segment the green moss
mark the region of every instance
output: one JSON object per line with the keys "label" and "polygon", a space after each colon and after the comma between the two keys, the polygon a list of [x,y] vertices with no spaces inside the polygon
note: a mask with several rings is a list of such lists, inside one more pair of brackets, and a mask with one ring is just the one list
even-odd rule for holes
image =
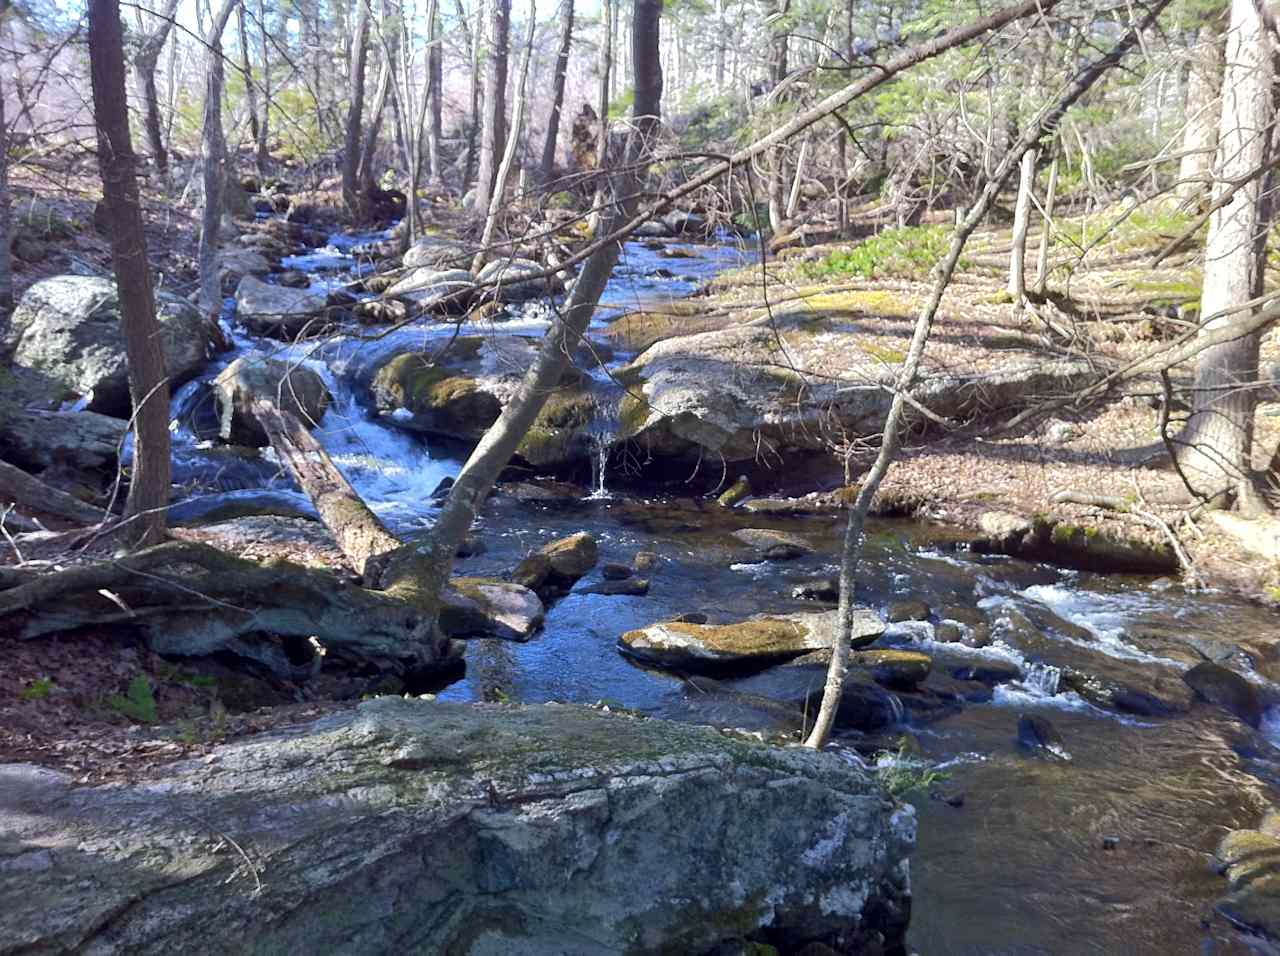
{"label": "green moss", "polygon": [[890,348],[873,343],[859,343],[858,348],[869,356],[887,364],[902,364],[906,359],[906,353],[899,349]]}
{"label": "green moss", "polygon": [[619,425],[618,432],[619,438],[628,438],[637,434],[647,425],[650,415],[651,408],[647,401],[642,398],[639,388],[629,389],[623,397],[619,405]]}
{"label": "green moss", "polygon": [[915,315],[915,303],[901,292],[881,289],[862,289],[836,292],[821,292],[805,297],[805,304],[811,312],[847,313],[872,316],[911,317]]}

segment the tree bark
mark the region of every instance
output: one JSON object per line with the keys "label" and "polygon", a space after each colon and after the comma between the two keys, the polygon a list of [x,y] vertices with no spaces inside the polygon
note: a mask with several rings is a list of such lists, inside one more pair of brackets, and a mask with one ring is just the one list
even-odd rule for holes
{"label": "tree bark", "polygon": [[[1178,462],[1198,493],[1207,499],[1221,500],[1233,493],[1244,511],[1261,507],[1253,488],[1252,453],[1256,392],[1247,386],[1257,378],[1260,334],[1210,348],[1199,356],[1194,385],[1192,414],[1177,441],[1181,449]],[[1215,180],[1225,183],[1246,176],[1269,160],[1275,120],[1271,90],[1272,60],[1264,24],[1252,0],[1233,0],[1227,45]],[[1260,296],[1265,258],[1263,246],[1269,218],[1265,212],[1266,176],[1238,188],[1229,202],[1211,215],[1206,245],[1201,314],[1206,317],[1231,310]],[[1213,330],[1215,322],[1208,322],[1204,331]]]}
{"label": "tree bark", "polygon": [[155,75],[159,58],[171,30],[178,5],[178,0],[168,0],[158,15],[160,22],[156,29],[144,37],[134,57],[133,64],[144,113],[144,126],[152,159],[163,179],[168,176],[168,156],[163,137]]}
{"label": "tree bark", "polygon": [[1044,220],[1038,252],[1036,275],[1034,283],[1034,291],[1039,295],[1043,295],[1047,287],[1049,264],[1050,241],[1054,226],[1053,220],[1059,164],[1059,149],[1053,147],[1053,158],[1049,170],[1044,207]]}
{"label": "tree bark", "polygon": [[1184,123],[1178,182],[1175,193],[1182,200],[1192,199],[1199,195],[1207,199],[1213,180],[1214,159],[1221,113],[1219,96],[1224,67],[1221,31],[1209,25],[1198,28],[1190,53],[1191,60],[1186,89]]}
{"label": "tree bark", "polygon": [[1022,155],[1018,194],[1015,207],[1015,215],[1012,233],[1012,247],[1008,288],[1015,310],[1022,310],[1026,296],[1025,267],[1027,240],[1036,172],[1037,151],[1033,149]]}
{"label": "tree bark", "polygon": [[265,0],[257,0],[257,15],[259,31],[260,53],[263,66],[262,80],[263,98],[263,107],[257,131],[256,150],[256,166],[260,178],[265,178],[269,163],[268,140],[272,97],[271,78],[271,64],[266,19]]}
{"label": "tree bark", "polygon": [[489,207],[503,146],[506,140],[506,86],[507,82],[510,18],[510,0],[490,0],[491,9],[489,58],[485,68],[484,113],[474,211],[482,216]]}
{"label": "tree bark", "polygon": [[1171,0],[1156,0],[1141,23],[1130,31],[1106,54],[1080,72],[1065,94],[1051,108],[1041,111],[997,166],[972,207],[957,228],[947,254],[938,267],[930,297],[919,313],[908,352],[895,384],[894,397],[884,425],[880,450],[874,463],[864,479],[849,514],[843,542],[838,620],[821,708],[805,745],[819,749],[828,741],[844,688],[855,608],[854,590],[864,537],[865,521],[873,500],[896,455],[900,442],[902,421],[939,306],[970,235],[977,229],[1017,164],[1049,130],[1055,129],[1069,108],[1135,45],[1142,31],[1148,29]]}
{"label": "tree bark", "polygon": [[[9,128],[4,105],[6,82],[0,77],[0,342],[8,332],[11,312],[14,306],[11,245],[12,238],[11,190],[9,176],[9,149],[10,143]],[[5,0],[0,5],[0,16],[9,6]]]}
{"label": "tree bark", "polygon": [[254,142],[258,143],[260,124],[256,85],[253,75],[251,55],[245,19],[245,5],[242,1],[237,7],[236,13],[241,69],[245,84],[245,92],[251,135]]}
{"label": "tree bark", "polygon": [[602,35],[598,63],[599,83],[597,99],[600,128],[598,132],[596,160],[597,169],[606,169],[609,123],[610,88],[613,65],[613,37],[615,13],[614,8],[614,0],[601,0]]}
{"label": "tree bark", "polygon": [[[771,105],[778,103],[780,98],[779,88],[788,74],[788,34],[784,19],[789,9],[789,0],[767,0],[765,7],[766,21],[770,23],[771,38],[769,63],[770,101]],[[767,193],[770,231],[775,235],[782,233],[786,226],[787,215],[786,174],[786,147],[782,143],[769,152],[767,160]]]}
{"label": "tree bark", "polygon": [[374,184],[374,169],[378,141],[396,67],[395,63],[398,47],[398,33],[386,46],[371,107],[369,123],[361,150],[356,176],[358,187],[361,191],[367,193]]}
{"label": "tree bark", "polygon": [[559,129],[561,121],[567,74],[574,24],[574,0],[561,0],[560,14],[561,22],[560,42],[555,67],[552,104],[548,118],[539,171],[539,181],[543,184],[550,182],[554,172]]}
{"label": "tree bark", "polygon": [[111,245],[126,349],[135,436],[133,468],[126,508],[127,536],[138,545],[156,544],[163,539],[170,486],[169,388],[161,344],[161,328],[157,319],[130,134],[125,87],[125,70],[118,0],[91,0],[89,7],[90,62],[95,120],[98,132],[98,154],[105,204],[112,224]]}
{"label": "tree bark", "polygon": [[369,30],[369,9],[367,0],[356,0],[356,25],[352,39],[351,68],[349,80],[349,102],[345,127],[342,175],[342,191],[344,204],[353,220],[359,224],[366,219],[368,210],[367,193],[362,186],[359,175],[363,126],[363,116]]}
{"label": "tree bark", "polygon": [[[469,123],[467,130],[467,141],[463,189],[465,193],[472,183],[476,175],[478,142],[479,132],[482,125],[481,106],[481,96],[482,92],[480,63],[483,32],[482,24],[485,20],[485,0],[477,0],[479,15],[476,20],[476,28],[470,32]],[[461,0],[455,0],[459,21],[465,26],[467,19]]]}
{"label": "tree bark", "polygon": [[206,43],[206,88],[202,134],[202,148],[204,203],[198,257],[199,267],[200,307],[207,316],[215,317],[221,308],[220,273],[221,222],[226,169],[226,147],[221,115],[224,84],[224,70],[221,38],[231,14],[240,0],[224,0],[222,7],[216,12]]}
{"label": "tree bark", "polygon": [[430,121],[428,129],[428,159],[429,181],[438,186],[442,181],[440,146],[442,135],[443,42],[439,10],[439,0],[430,0],[428,11],[431,41],[428,53],[429,83],[429,105]]}
{"label": "tree bark", "polygon": [[503,206],[503,198],[514,162],[520,138],[526,105],[526,89],[536,24],[534,5],[531,0],[529,14],[529,26],[520,68],[514,112],[501,163],[497,173],[494,190],[488,207],[479,249],[471,265],[471,272],[479,274],[488,256],[488,248],[494,237]]}

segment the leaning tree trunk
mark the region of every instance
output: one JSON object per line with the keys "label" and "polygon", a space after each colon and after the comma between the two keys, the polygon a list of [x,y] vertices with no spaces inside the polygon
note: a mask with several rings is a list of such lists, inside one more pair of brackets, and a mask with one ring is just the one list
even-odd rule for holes
{"label": "leaning tree trunk", "polygon": [[560,42],[555,68],[553,87],[553,95],[539,169],[539,181],[544,184],[550,181],[554,171],[558,134],[561,120],[574,23],[574,0],[561,0],[560,16],[561,20]]}
{"label": "leaning tree trunk", "polygon": [[126,350],[135,435],[134,458],[127,503],[128,537],[139,545],[155,544],[164,538],[170,486],[169,392],[140,205],[130,133],[125,84],[125,70],[118,0],[91,0],[89,7],[89,44],[95,120],[98,131],[98,155],[106,207],[112,224],[111,243]]}
{"label": "leaning tree trunk", "polygon": [[[1260,333],[1207,349],[1197,360],[1192,414],[1178,439],[1180,468],[1198,495],[1221,502],[1233,492],[1244,511],[1260,506],[1252,484],[1252,450],[1256,393],[1249,385],[1257,378]],[[1228,183],[1248,176],[1268,162],[1275,118],[1272,101],[1272,61],[1265,26],[1253,0],[1233,0],[1227,46],[1218,142],[1217,182]],[[1252,179],[1234,193],[1230,201],[1212,214],[1206,246],[1201,308],[1205,332],[1240,316],[1234,311],[1261,294],[1265,258],[1258,246],[1267,229],[1264,213],[1265,177]]]}
{"label": "leaning tree trunk", "polygon": [[398,48],[398,33],[387,45],[380,68],[378,80],[370,111],[370,119],[361,150],[356,177],[359,189],[366,194],[374,184],[373,170],[377,151],[377,146],[394,76],[396,52]]}
{"label": "leaning tree trunk", "polygon": [[484,115],[476,190],[473,211],[481,216],[488,209],[503,146],[506,140],[506,96],[510,19],[510,0],[490,0],[491,6],[490,43],[489,58],[486,65],[484,95]]}
{"label": "leaning tree trunk", "polygon": [[204,200],[198,258],[200,307],[207,316],[217,316],[221,302],[220,271],[221,223],[226,170],[226,146],[221,116],[224,84],[224,74],[221,38],[231,14],[240,0],[224,0],[223,6],[216,12],[206,43],[206,89],[202,135],[202,149]]}
{"label": "leaning tree trunk", "polygon": [[1037,150],[1031,149],[1022,156],[1018,194],[1015,207],[1015,216],[1012,234],[1012,246],[1009,277],[1007,290],[1016,310],[1021,310],[1025,302],[1026,292],[1025,271],[1027,239],[1029,228],[1036,169]]}
{"label": "leaning tree trunk", "polygon": [[[431,532],[424,555],[410,548],[394,552],[385,563],[383,582],[390,581],[404,593],[412,590],[419,605],[439,607],[439,595],[449,576],[457,550],[492,487],[565,372],[581,336],[587,328],[621,251],[620,240],[598,244],[586,261],[566,304],[544,338],[537,357],[496,423],[486,432],[459,474]],[[637,209],[646,178],[648,153],[658,124],[662,87],[657,41],[662,0],[635,0],[635,25],[633,35],[636,82],[632,130],[626,154],[612,178],[611,200],[603,215],[603,230],[606,235],[628,224]]]}
{"label": "leaning tree trunk", "polygon": [[1129,31],[1114,48],[1082,71],[1059,101],[1038,115],[1024,134],[1014,143],[999,164],[955,232],[948,253],[939,264],[930,296],[918,316],[907,355],[898,375],[877,458],[864,479],[849,513],[843,543],[838,616],[822,703],[815,724],[805,742],[808,747],[821,748],[829,738],[841,700],[849,658],[853,622],[855,614],[854,589],[863,543],[866,519],[873,500],[896,455],[908,396],[914,385],[939,306],[969,237],[978,227],[1023,155],[1033,148],[1048,131],[1055,129],[1068,109],[1135,45],[1142,31],[1148,29],[1171,0],[1156,0],[1141,24]]}
{"label": "leaning tree trunk", "polygon": [[1224,69],[1221,31],[1207,25],[1199,28],[1190,51],[1191,61],[1186,90],[1184,124],[1178,182],[1175,194],[1181,199],[1192,199],[1200,195],[1207,201],[1213,178],[1214,157],[1221,112],[1219,93]]}
{"label": "leaning tree trunk", "polygon": [[352,39],[351,66],[349,81],[349,103],[345,126],[342,174],[342,192],[344,204],[350,216],[357,223],[365,221],[368,207],[366,191],[362,187],[359,176],[361,153],[365,83],[369,32],[369,10],[367,0],[357,0],[356,25]]}
{"label": "leaning tree trunk", "polygon": [[168,156],[163,137],[155,75],[159,58],[173,25],[179,0],[166,0],[165,7],[155,15],[162,21],[155,30],[144,37],[134,57],[133,63],[144,114],[144,126],[152,159],[163,180],[168,174]]}

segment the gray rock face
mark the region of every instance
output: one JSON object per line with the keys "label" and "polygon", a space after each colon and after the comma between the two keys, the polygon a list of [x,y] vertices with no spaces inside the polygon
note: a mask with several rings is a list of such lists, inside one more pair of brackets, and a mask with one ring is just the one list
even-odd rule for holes
{"label": "gray rock face", "polygon": [[[694,461],[711,454],[732,463],[755,461],[762,438],[778,453],[821,450],[832,427],[857,436],[878,432],[892,399],[884,387],[895,379],[899,366],[868,355],[854,358],[838,383],[821,374],[824,360],[818,353],[809,359],[780,348],[778,335],[768,326],[751,324],[665,339],[650,346],[619,375],[642,394],[625,397],[621,406],[622,439],[635,439],[655,457]],[[1088,381],[1092,373],[1085,361],[1021,363],[979,375],[929,374],[914,394],[933,413],[948,418],[962,418],[995,408],[1016,407],[1034,395],[1065,392]]]}
{"label": "gray rock face", "polygon": [[286,952],[529,954],[699,953],[764,935],[787,951],[816,939],[852,953],[901,945],[910,898],[906,856],[914,841],[915,814],[889,800],[872,776],[829,754],[761,746],[690,726],[620,717],[559,705],[513,708],[382,698],[290,734],[220,747],[205,759],[174,765],[151,783],[76,789],[65,775],[20,764],[0,767],[0,938],[9,952],[171,953]]}
{"label": "gray rock face", "polygon": [[459,240],[428,236],[420,239],[405,252],[402,262],[405,267],[412,268],[449,269],[463,266],[469,261],[471,253],[463,243]]}
{"label": "gray rock face", "polygon": [[220,285],[225,295],[233,292],[240,280],[246,275],[261,276],[267,275],[271,270],[271,262],[260,249],[243,247],[226,249],[221,253],[219,270]]}
{"label": "gray rock face", "polygon": [[252,276],[246,276],[240,280],[235,293],[237,314],[246,325],[262,334],[280,338],[290,338],[323,317],[327,302],[327,296],[304,289],[297,289],[266,283]]}
{"label": "gray rock face", "polygon": [[461,269],[440,270],[430,267],[422,267],[415,270],[386,290],[386,295],[406,301],[424,312],[463,312],[472,300],[475,278],[469,271]]}
{"label": "gray rock face", "polygon": [[318,424],[331,400],[328,391],[319,375],[309,368],[258,356],[246,355],[235,360],[214,379],[212,386],[219,411],[219,434],[222,439],[236,445],[263,447],[269,444],[266,434],[252,411],[253,401],[265,400],[295,415],[307,426]]}
{"label": "gray rock face", "polygon": [[508,260],[496,260],[483,267],[476,278],[481,283],[496,283],[486,292],[499,302],[506,303],[520,302],[561,291],[562,285],[556,276],[531,278],[545,271],[545,267],[531,260],[517,258]]}
{"label": "gray rock face", "polygon": [[54,466],[64,466],[76,470],[97,470],[115,466],[118,451],[127,428],[126,421],[92,412],[58,412],[29,409],[10,409],[0,412],[0,458],[34,472],[39,472]]}
{"label": "gray rock face", "polygon": [[[31,368],[65,389],[68,397],[92,395],[88,410],[127,419],[130,407],[125,346],[120,327],[119,301],[114,283],[103,278],[67,275],[49,278],[30,286],[12,315],[10,332],[3,350],[12,352],[13,364]],[[171,387],[181,384],[195,375],[221,343],[221,334],[190,303],[162,291],[156,297],[158,318],[161,324],[161,343]]]}

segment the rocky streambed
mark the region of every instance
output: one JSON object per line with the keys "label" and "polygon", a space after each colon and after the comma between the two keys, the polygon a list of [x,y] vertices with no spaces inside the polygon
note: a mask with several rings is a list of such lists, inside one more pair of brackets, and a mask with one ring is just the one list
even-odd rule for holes
{"label": "rocky streambed", "polygon": [[[833,759],[854,766],[835,789],[858,791],[869,767],[915,807],[920,831],[909,942],[922,952],[1245,952],[1247,939],[1214,911],[1228,883],[1212,869],[1223,833],[1258,824],[1278,785],[1276,627],[1269,613],[1219,593],[1189,593],[1168,579],[1064,570],[1000,554],[1055,534],[995,522],[976,549],[968,536],[937,527],[883,521],[874,528],[857,597],[868,608],[838,733],[841,755],[786,771],[799,781],[828,779]],[[421,845],[381,820],[426,826],[424,795],[447,792],[399,774],[438,763],[437,757],[399,757],[406,723],[477,701],[535,705],[513,720],[574,726],[595,716],[543,706],[549,700],[633,712],[656,720],[610,724],[608,735],[640,750],[610,757],[625,778],[655,739],[684,739],[659,720],[736,729],[783,741],[805,729],[823,680],[841,526],[840,495],[730,501],[643,493],[647,476],[684,479],[717,463],[712,486],[764,452],[776,468],[827,446],[817,410],[835,399],[779,374],[776,328],[751,326],[694,333],[634,354],[639,342],[607,324],[619,311],[672,303],[743,251],[670,242],[631,245],[591,345],[549,405],[519,456],[530,472],[591,477],[592,494],[542,481],[505,484],[491,500],[457,569],[472,583],[460,585],[466,668],[432,689],[446,710],[403,713],[379,704],[364,715],[217,757],[212,768],[177,769],[154,793],[244,787],[245,794],[278,770],[285,786],[262,823],[289,875],[294,845],[302,855],[331,838],[324,814],[351,805],[383,836],[387,862],[414,857]],[[425,324],[372,338],[358,320],[373,301],[450,310],[459,278],[440,276],[457,244],[424,242],[398,295],[376,300],[345,289],[374,237],[334,238],[329,249],[263,264],[242,255],[227,292],[240,291],[220,328],[202,329],[202,353],[174,400],[176,478],[198,493],[173,509],[177,521],[243,542],[245,534],[289,536],[309,505],[284,480],[239,407],[245,395],[273,392],[314,423],[313,431],[367,500],[400,534],[413,536],[433,521],[432,493],[500,408],[547,323],[546,302],[509,293],[485,319]],[[205,829],[172,836],[117,901],[73,904],[64,929],[32,943],[73,937],[119,911],[120,946],[147,945],[151,915],[173,927],[174,939],[211,920],[249,918],[238,899],[190,909],[181,884],[232,875],[249,895],[275,892],[269,868],[250,850],[196,852],[189,872],[178,861]],[[123,429],[89,379],[62,379],[58,363],[27,362],[79,403],[59,410],[25,411],[6,426],[6,449],[21,448],[34,470],[113,463],[109,450]],[[444,824],[523,836],[548,806],[540,789],[544,767],[487,789],[503,772],[485,769],[462,787],[474,820]],[[112,794],[78,798],[63,781],[22,770],[17,811],[25,831],[50,842],[50,855],[6,852],[8,873],[56,871],[70,837],[30,806],[97,804],[108,814]],[[988,400],[1009,403],[1037,375],[1074,377],[1071,368],[1007,367],[977,390],[970,379],[938,380],[930,405],[966,417]],[[724,937],[788,944],[823,935],[806,906],[760,907],[755,885],[726,891],[752,916]],[[844,888],[865,903],[903,892],[879,846],[899,824],[879,809],[857,844],[887,866],[866,883],[851,875]],[[581,849],[606,831],[579,821],[627,804],[608,779],[554,822]],[[884,356],[873,356],[864,388],[842,396],[842,422],[851,427],[875,418],[884,403]],[[314,887],[297,874],[282,877],[288,899],[357,897],[342,854]],[[505,883],[510,924],[580,933],[582,918],[533,910],[527,894]],[[333,938],[412,941],[415,930],[347,908]],[[59,301],[87,302],[76,328],[108,326],[109,296],[64,283]],[[759,761],[732,744],[710,763],[716,789]],[[373,902],[403,891],[388,872],[361,862],[354,877]],[[812,362],[831,354],[799,314],[781,318]],[[567,780],[610,755],[561,752],[549,777]],[[585,534],[590,560],[529,556],[553,542]],[[337,335],[286,344],[322,303]],[[266,941],[289,941],[306,907],[269,928]],[[873,911],[875,932],[892,935],[894,906]],[[803,886],[798,877],[760,874],[761,885]],[[342,785],[317,796],[311,781],[332,773]],[[1266,885],[1237,871],[1233,894]],[[481,628],[468,615],[482,595],[490,602]],[[839,814],[826,796],[811,803],[813,816]],[[236,511],[277,512],[246,524]],[[814,418],[786,419],[787,410],[814,408]]]}

